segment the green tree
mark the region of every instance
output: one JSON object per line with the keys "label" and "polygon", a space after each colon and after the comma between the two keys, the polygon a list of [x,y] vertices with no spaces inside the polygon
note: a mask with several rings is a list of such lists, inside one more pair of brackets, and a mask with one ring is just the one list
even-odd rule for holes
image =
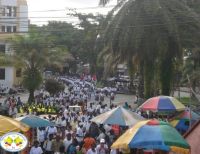
{"label": "green tree", "polygon": [[30,103],[34,102],[34,91],[39,87],[42,82],[42,73],[49,64],[55,64],[53,63],[61,64],[65,59],[65,55],[62,50],[57,50],[54,46],[50,46],[51,44],[51,40],[47,38],[46,39],[39,33],[35,30],[33,30],[28,34],[23,36],[19,35],[14,37],[12,40],[13,49],[15,50],[15,55],[20,61],[23,65],[24,73],[23,80],[22,84],[23,83],[24,87],[28,89],[29,93],[30,93],[28,101]]}
{"label": "green tree", "polygon": [[[105,47],[110,47],[108,54],[114,57],[119,57],[121,61],[129,62],[130,57],[138,62],[138,68],[143,70],[141,73],[144,77],[144,83],[145,97],[147,98],[153,96],[156,88],[160,87],[162,95],[170,95],[171,87],[172,82],[175,70],[174,64],[178,61],[182,62],[182,53],[183,49],[192,46],[198,45],[199,33],[195,33],[200,29],[200,24],[197,15],[182,1],[166,0],[138,0],[132,1],[118,0],[122,7],[116,11],[106,29],[104,37],[105,43]],[[108,0],[100,0],[100,4],[104,5],[110,1]],[[158,87],[154,87],[157,78],[160,81]]]}
{"label": "green tree", "polygon": [[78,56],[83,63],[89,63],[90,65],[90,72],[96,74],[96,73],[100,75],[102,71],[102,65],[98,64],[100,65],[97,64],[97,59],[99,52],[100,51],[96,49],[96,43],[97,43],[100,31],[99,29],[105,18],[101,15],[85,14],[78,13],[74,13],[74,16],[78,17],[79,21],[80,19],[80,23],[79,25],[81,29],[82,27],[82,33],[84,37],[82,39],[79,50],[78,49],[79,53]]}
{"label": "green tree", "polygon": [[36,30],[41,34],[43,38],[48,38],[48,41],[49,39],[51,43],[50,45],[58,50],[61,50],[65,52],[63,53],[67,54],[65,57],[65,63],[61,66],[63,67],[54,64],[49,65],[48,68],[49,69],[55,71],[55,70],[61,72],[70,73],[76,73],[76,58],[79,57],[80,45],[82,41],[84,36],[82,30],[75,27],[72,24],[64,22],[54,21],[52,21],[48,23],[48,24],[41,27],[35,27]]}
{"label": "green tree", "polygon": [[192,89],[195,91],[193,92],[199,93],[200,87],[200,48],[193,48],[195,49],[185,50],[185,58],[183,68],[183,72],[182,81],[184,84],[188,84],[188,76],[189,78],[191,83]]}
{"label": "green tree", "polygon": [[53,95],[58,93],[62,91],[64,91],[65,88],[63,84],[53,79],[49,79],[45,81],[45,88],[49,93]]}

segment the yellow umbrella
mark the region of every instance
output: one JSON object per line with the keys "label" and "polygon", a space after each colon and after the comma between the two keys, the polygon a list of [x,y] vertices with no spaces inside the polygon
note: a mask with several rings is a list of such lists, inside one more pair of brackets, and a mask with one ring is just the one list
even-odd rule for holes
{"label": "yellow umbrella", "polygon": [[29,130],[29,126],[27,126],[27,125],[20,122],[14,119],[4,116],[0,115],[0,136],[1,136],[9,132],[18,132],[22,131],[23,132],[27,132]]}

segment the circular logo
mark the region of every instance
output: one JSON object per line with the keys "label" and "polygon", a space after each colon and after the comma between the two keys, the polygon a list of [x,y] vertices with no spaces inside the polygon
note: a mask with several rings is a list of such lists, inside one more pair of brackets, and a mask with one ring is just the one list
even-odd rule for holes
{"label": "circular logo", "polygon": [[8,133],[2,136],[0,140],[0,144],[3,149],[9,152],[17,152],[21,151],[28,145],[28,141],[26,137],[22,134],[15,132],[10,132],[12,133]]}

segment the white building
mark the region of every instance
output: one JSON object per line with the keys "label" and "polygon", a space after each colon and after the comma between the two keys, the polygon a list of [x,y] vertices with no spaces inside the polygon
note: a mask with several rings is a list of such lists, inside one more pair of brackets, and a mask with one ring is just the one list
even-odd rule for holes
{"label": "white building", "polygon": [[[11,45],[7,38],[9,38],[14,35],[19,34],[24,34],[29,31],[28,30],[29,21],[28,18],[28,8],[26,0],[0,0],[0,54],[4,54],[11,55],[13,54],[13,50],[11,49]],[[19,84],[21,76],[21,69],[17,69],[13,66],[10,66],[6,65],[4,66],[0,66],[0,88],[2,87],[1,86],[10,88],[14,86],[15,85]]]}

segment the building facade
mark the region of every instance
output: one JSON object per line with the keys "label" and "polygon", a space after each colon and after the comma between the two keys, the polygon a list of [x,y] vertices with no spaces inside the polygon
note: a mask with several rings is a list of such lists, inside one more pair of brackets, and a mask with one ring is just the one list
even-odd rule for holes
{"label": "building facade", "polygon": [[[12,56],[14,53],[10,41],[9,43],[9,38],[15,35],[23,35],[27,33],[28,31],[29,20],[28,19],[28,8],[26,0],[0,0],[0,54],[5,54],[8,56]],[[19,84],[21,76],[21,69],[17,68],[16,68],[10,64],[7,64],[3,66],[0,65],[0,88],[2,87],[6,87],[10,88],[14,86]]]}

